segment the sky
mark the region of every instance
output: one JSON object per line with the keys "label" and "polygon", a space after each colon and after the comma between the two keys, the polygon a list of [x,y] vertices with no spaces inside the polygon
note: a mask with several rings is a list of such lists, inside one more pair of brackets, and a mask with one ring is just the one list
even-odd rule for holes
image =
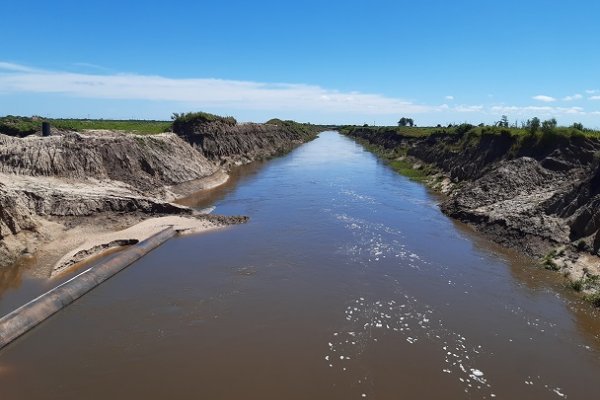
{"label": "sky", "polygon": [[264,121],[274,117],[314,123],[395,125],[400,117],[412,117],[419,126],[454,123],[494,123],[505,113],[513,123],[536,116],[542,119],[556,118],[561,126],[580,121],[589,127],[600,129],[600,3],[596,0],[522,0],[486,1],[482,0],[310,1],[151,1],[59,1],[4,0],[1,8],[3,17],[0,32],[0,115],[40,115],[50,117],[139,119],[169,119],[173,112],[204,111],[236,117],[240,121]]}

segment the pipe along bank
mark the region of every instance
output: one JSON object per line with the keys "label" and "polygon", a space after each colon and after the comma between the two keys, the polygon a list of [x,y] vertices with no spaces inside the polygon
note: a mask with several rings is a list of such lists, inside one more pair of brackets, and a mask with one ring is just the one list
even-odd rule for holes
{"label": "pipe along bank", "polygon": [[4,347],[54,314],[67,306],[94,288],[130,265],[177,234],[177,231],[169,227],[116,255],[89,268],[51,290],[43,294],[0,319],[0,350]]}

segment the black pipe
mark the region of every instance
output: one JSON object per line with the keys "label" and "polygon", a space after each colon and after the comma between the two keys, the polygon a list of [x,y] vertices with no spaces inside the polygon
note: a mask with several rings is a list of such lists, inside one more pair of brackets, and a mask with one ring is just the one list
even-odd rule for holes
{"label": "black pipe", "polygon": [[51,135],[51,130],[50,123],[48,122],[42,122],[42,136],[46,137]]}
{"label": "black pipe", "polygon": [[54,314],[67,306],[94,288],[142,257],[177,234],[173,228],[169,227],[134,246],[88,269],[10,313],[0,319],[0,349],[7,345]]}

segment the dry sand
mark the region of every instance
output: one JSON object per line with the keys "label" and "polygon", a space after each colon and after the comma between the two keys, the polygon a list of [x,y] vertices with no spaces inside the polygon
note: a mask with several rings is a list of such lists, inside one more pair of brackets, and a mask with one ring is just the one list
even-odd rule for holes
{"label": "dry sand", "polygon": [[66,253],[52,266],[51,275],[55,275],[64,271],[91,258],[94,258],[106,252],[122,246],[133,245],[146,239],[166,228],[171,227],[179,233],[196,233],[218,228],[224,226],[218,222],[202,218],[175,216],[166,216],[147,219],[125,229],[116,231],[108,231],[88,226],[80,226],[68,231],[59,239],[48,244],[41,252],[48,251],[48,247],[53,247],[53,252]]}

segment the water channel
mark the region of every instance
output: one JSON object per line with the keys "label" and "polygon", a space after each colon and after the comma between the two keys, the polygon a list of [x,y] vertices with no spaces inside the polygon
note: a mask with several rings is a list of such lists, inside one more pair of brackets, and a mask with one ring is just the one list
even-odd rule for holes
{"label": "water channel", "polygon": [[[596,399],[600,390],[600,316],[568,291],[557,275],[535,267],[533,261],[494,245],[470,229],[445,217],[437,207],[438,198],[421,185],[398,175],[353,141],[334,132],[326,132],[286,156],[239,169],[227,185],[183,200],[186,204],[201,208],[215,206],[214,214],[249,215],[249,224],[171,240],[0,352],[0,399],[104,399],[108,398],[181,399],[491,399]],[[6,284],[0,302],[3,312],[12,307],[20,287],[26,294],[37,282],[23,277]]]}

